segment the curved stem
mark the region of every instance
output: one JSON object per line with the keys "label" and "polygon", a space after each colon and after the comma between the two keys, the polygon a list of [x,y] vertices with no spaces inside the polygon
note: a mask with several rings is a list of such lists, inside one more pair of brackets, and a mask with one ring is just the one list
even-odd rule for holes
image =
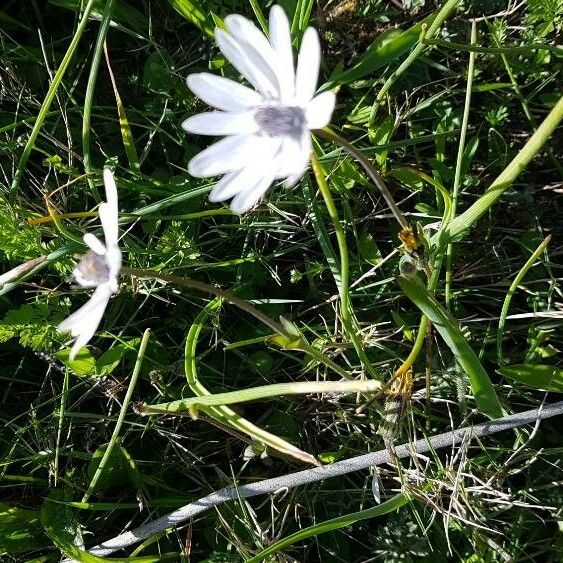
{"label": "curved stem", "polygon": [[366,156],[345,139],[330,129],[326,128],[321,130],[316,130],[315,134],[322,138],[331,141],[345,149],[350,155],[354,157],[363,168],[376,186],[396,219],[400,225],[402,229],[406,229],[410,230],[410,226],[404,215],[398,207],[394,199],[380,174],[375,170]]}

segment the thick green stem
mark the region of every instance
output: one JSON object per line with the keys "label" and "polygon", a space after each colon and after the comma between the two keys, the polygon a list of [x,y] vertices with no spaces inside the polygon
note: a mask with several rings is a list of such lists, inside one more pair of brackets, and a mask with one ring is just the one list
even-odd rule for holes
{"label": "thick green stem", "polygon": [[563,96],[554,107],[516,156],[494,181],[481,197],[463,213],[451,221],[431,238],[431,243],[434,247],[445,246],[453,240],[458,240],[463,237],[482,215],[486,213],[490,208],[526,167],[529,163],[538,153],[563,119]]}
{"label": "thick green stem", "polygon": [[323,381],[319,382],[313,381],[272,384],[243,390],[192,397],[154,405],[143,404],[135,406],[138,413],[147,415],[179,412],[186,411],[203,406],[216,406],[241,403],[274,397],[289,395],[324,393],[373,393],[381,390],[381,382],[372,380],[358,380],[354,381]]}

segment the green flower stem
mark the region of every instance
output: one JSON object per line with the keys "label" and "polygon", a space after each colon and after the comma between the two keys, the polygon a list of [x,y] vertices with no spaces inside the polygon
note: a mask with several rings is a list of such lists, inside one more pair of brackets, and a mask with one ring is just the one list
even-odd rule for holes
{"label": "green flower stem", "polygon": [[153,405],[142,404],[136,406],[137,413],[149,415],[153,414],[174,413],[181,411],[187,411],[204,406],[216,406],[240,403],[287,395],[293,395],[323,393],[340,393],[344,394],[363,393],[375,393],[381,390],[382,384],[375,380],[358,380],[354,381],[314,381],[285,383],[266,385],[248,389],[187,398]]}
{"label": "green flower stem", "polygon": [[386,81],[378,93],[370,114],[368,127],[373,127],[380,105],[390,89],[396,81],[428,47],[424,42],[428,38],[432,37],[457,6],[459,0],[448,0],[442,7],[432,22],[410,54],[399,67]]}
{"label": "green flower stem", "polygon": [[144,333],[141,341],[136,361],[127,391],[115,426],[109,443],[106,448],[103,456],[81,501],[82,503],[86,503],[93,492],[112,453],[119,439],[119,436],[132,395],[136,385],[150,336],[150,329],[146,329]]}
{"label": "green flower stem", "polygon": [[497,334],[497,359],[499,367],[503,366],[502,343],[502,336],[511,300],[516,290],[528,271],[543,252],[544,252],[552,237],[549,235],[544,239],[523,266],[514,279],[505,297],[499,319]]}
{"label": "green flower stem", "polygon": [[115,0],[107,0],[104,10],[94,50],[85,94],[82,127],[82,142],[84,169],[87,174],[87,180],[91,191],[98,203],[101,200],[98,190],[91,176],[92,170],[90,146],[91,118],[95,88],[102,54],[105,40],[110,26]]}
{"label": "green flower stem", "polygon": [[449,222],[447,226],[441,229],[431,238],[431,244],[435,247],[443,247],[453,240],[459,240],[464,237],[481,216],[487,212],[490,208],[526,167],[529,163],[538,153],[563,119],[563,98],[562,96],[551,111],[515,157],[494,181],[481,197],[463,213]]}
{"label": "green flower stem", "polygon": [[96,0],[89,0],[83,12],[82,17],[68,49],[63,58],[61,63],[54,76],[46,96],[40,109],[31,132],[22,153],[15,172],[10,191],[15,192],[19,186],[25,168],[51,104],[57,92],[59,86],[71,60],[72,60],[78,44],[87,25],[89,17]]}
{"label": "green flower stem", "polygon": [[[455,219],[460,186],[463,179],[461,175],[469,117],[475,64],[476,52],[470,52],[467,76],[465,101],[456,164],[452,195],[452,200],[451,219]],[[446,256],[445,287],[445,299],[446,309],[450,308],[451,289],[452,279],[452,261],[453,247],[451,242],[447,245]],[[471,35],[470,41],[473,46],[477,41],[477,23],[472,20]]]}
{"label": "green flower stem", "polygon": [[302,351],[317,361],[325,365],[344,378],[350,379],[348,372],[333,361],[321,351],[309,345],[304,339],[288,333],[284,326],[269,317],[243,299],[237,297],[231,293],[220,289],[216,287],[190,278],[171,275],[152,271],[133,268],[123,267],[121,272],[125,275],[131,275],[137,277],[155,279],[189,289],[193,289],[219,297],[251,315],[283,338],[276,340],[276,344],[282,348]]}
{"label": "green flower stem", "polygon": [[345,149],[349,154],[353,156],[364,169],[372,181],[376,186],[396,219],[400,225],[402,229],[410,229],[410,225],[404,215],[398,207],[386,184],[380,174],[374,169],[369,160],[363,153],[342,137],[330,129],[326,128],[321,130],[316,130],[315,134],[322,138],[331,141]]}
{"label": "green flower stem", "polygon": [[349,296],[349,259],[346,235],[341,225],[335,203],[327,183],[324,171],[315,152],[312,153],[312,166],[318,186],[324,200],[336,234],[340,257],[340,281],[339,292],[342,321],[344,327],[362,363],[371,376],[379,380],[381,377],[372,366],[363,349],[362,344],[358,338],[359,330],[352,311]]}

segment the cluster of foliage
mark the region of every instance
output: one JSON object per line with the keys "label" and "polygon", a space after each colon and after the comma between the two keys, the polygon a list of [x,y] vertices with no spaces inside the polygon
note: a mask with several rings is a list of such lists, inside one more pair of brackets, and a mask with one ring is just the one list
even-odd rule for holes
{"label": "cluster of foliage", "polygon": [[[329,463],[386,447],[381,425],[386,397],[336,393],[278,396],[233,407],[200,408],[197,421],[188,416],[140,416],[126,404],[119,436],[113,434],[133,372],[138,379],[132,397],[151,406],[207,392],[214,394],[282,383],[374,378],[388,383],[419,341],[422,312],[443,316],[444,322],[425,327],[423,345],[411,371],[410,399],[391,440],[404,442],[496,416],[496,404],[476,393],[475,380],[490,382],[505,412],[518,412],[553,400],[563,391],[560,239],[562,156],[554,134],[468,230],[459,228],[439,266],[432,252],[443,217],[465,211],[521,156],[521,149],[557,104],[561,91],[559,40],[563,23],[562,0],[436,2],[429,0],[279,0],[292,19],[296,47],[308,24],[318,28],[324,46],[322,86],[339,90],[332,127],[375,165],[424,244],[417,253],[407,252],[399,241],[400,227],[364,169],[340,147],[320,136],[314,143],[320,166],[289,191],[275,186],[257,208],[241,218],[206,198],[214,183],[189,177],[186,163],[209,142],[181,131],[181,120],[205,108],[184,85],[187,73],[209,70],[239,79],[213,42],[213,29],[230,12],[257,19],[272,2],[232,0],[107,1],[49,0],[43,3],[10,1],[0,8],[0,273],[41,255],[48,258],[18,281],[1,287],[0,350],[4,363],[0,441],[0,557],[9,561],[58,561],[62,554],[83,561],[96,560],[83,550],[227,485],[282,475],[303,468],[309,458]],[[539,430],[523,429],[444,453],[339,478],[254,500],[228,503],[195,519],[188,527],[154,537],[143,546],[144,560],[244,561],[296,530],[374,505],[377,482],[385,499],[403,490],[410,498],[399,510],[296,542],[270,560],[371,561],[447,560],[556,560],[561,550],[561,428],[547,420]],[[103,167],[112,164],[119,187],[124,265],[156,276],[123,275],[90,351],[69,363],[66,338],[54,328],[83,297],[68,283],[75,255],[84,251],[80,234],[95,228]],[[235,298],[220,300],[189,286],[191,280],[227,290]],[[285,338],[251,315],[253,311],[285,326]],[[337,220],[317,187],[325,178],[336,209]],[[414,279],[425,280],[432,267],[438,276],[419,296]],[[445,4],[451,7],[435,35],[427,32]],[[474,68],[469,63],[472,19],[477,32]],[[305,457],[289,455],[282,444],[293,444]],[[350,309],[341,309],[343,284]]]}

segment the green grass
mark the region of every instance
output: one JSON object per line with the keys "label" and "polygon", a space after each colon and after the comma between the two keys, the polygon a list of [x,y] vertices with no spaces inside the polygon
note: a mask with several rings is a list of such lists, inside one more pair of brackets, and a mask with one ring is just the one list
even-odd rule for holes
{"label": "green grass", "polygon": [[[0,12],[0,275],[31,259],[47,257],[0,288],[1,419],[0,442],[0,559],[10,561],[93,560],[84,550],[234,483],[245,484],[386,448],[379,428],[393,390],[413,377],[412,395],[394,431],[396,444],[560,400],[562,335],[561,260],[561,46],[563,7],[560,1],[531,0],[508,13],[502,0],[397,2],[285,0],[297,46],[308,24],[319,29],[323,46],[321,89],[338,88],[331,128],[316,135],[314,165],[292,190],[276,185],[256,209],[240,218],[206,199],[214,180],[196,180],[187,174],[187,162],[211,140],[182,132],[181,121],[206,107],[185,87],[186,74],[207,70],[238,78],[216,48],[211,31],[229,13],[240,12],[265,28],[270,2],[233,0],[49,1],[44,3],[8,1]],[[556,419],[420,458],[248,500],[238,499],[199,516],[182,528],[165,530],[115,556],[150,561],[438,561],[557,560],[562,549],[561,423]],[[83,233],[98,228],[96,209],[103,193],[103,165],[113,165],[119,189],[124,266],[119,287],[88,350],[72,362],[56,325],[88,298],[90,291],[73,289],[70,278]],[[422,245],[409,254],[401,244],[409,230]],[[380,488],[382,505],[373,500],[373,480]]]}

